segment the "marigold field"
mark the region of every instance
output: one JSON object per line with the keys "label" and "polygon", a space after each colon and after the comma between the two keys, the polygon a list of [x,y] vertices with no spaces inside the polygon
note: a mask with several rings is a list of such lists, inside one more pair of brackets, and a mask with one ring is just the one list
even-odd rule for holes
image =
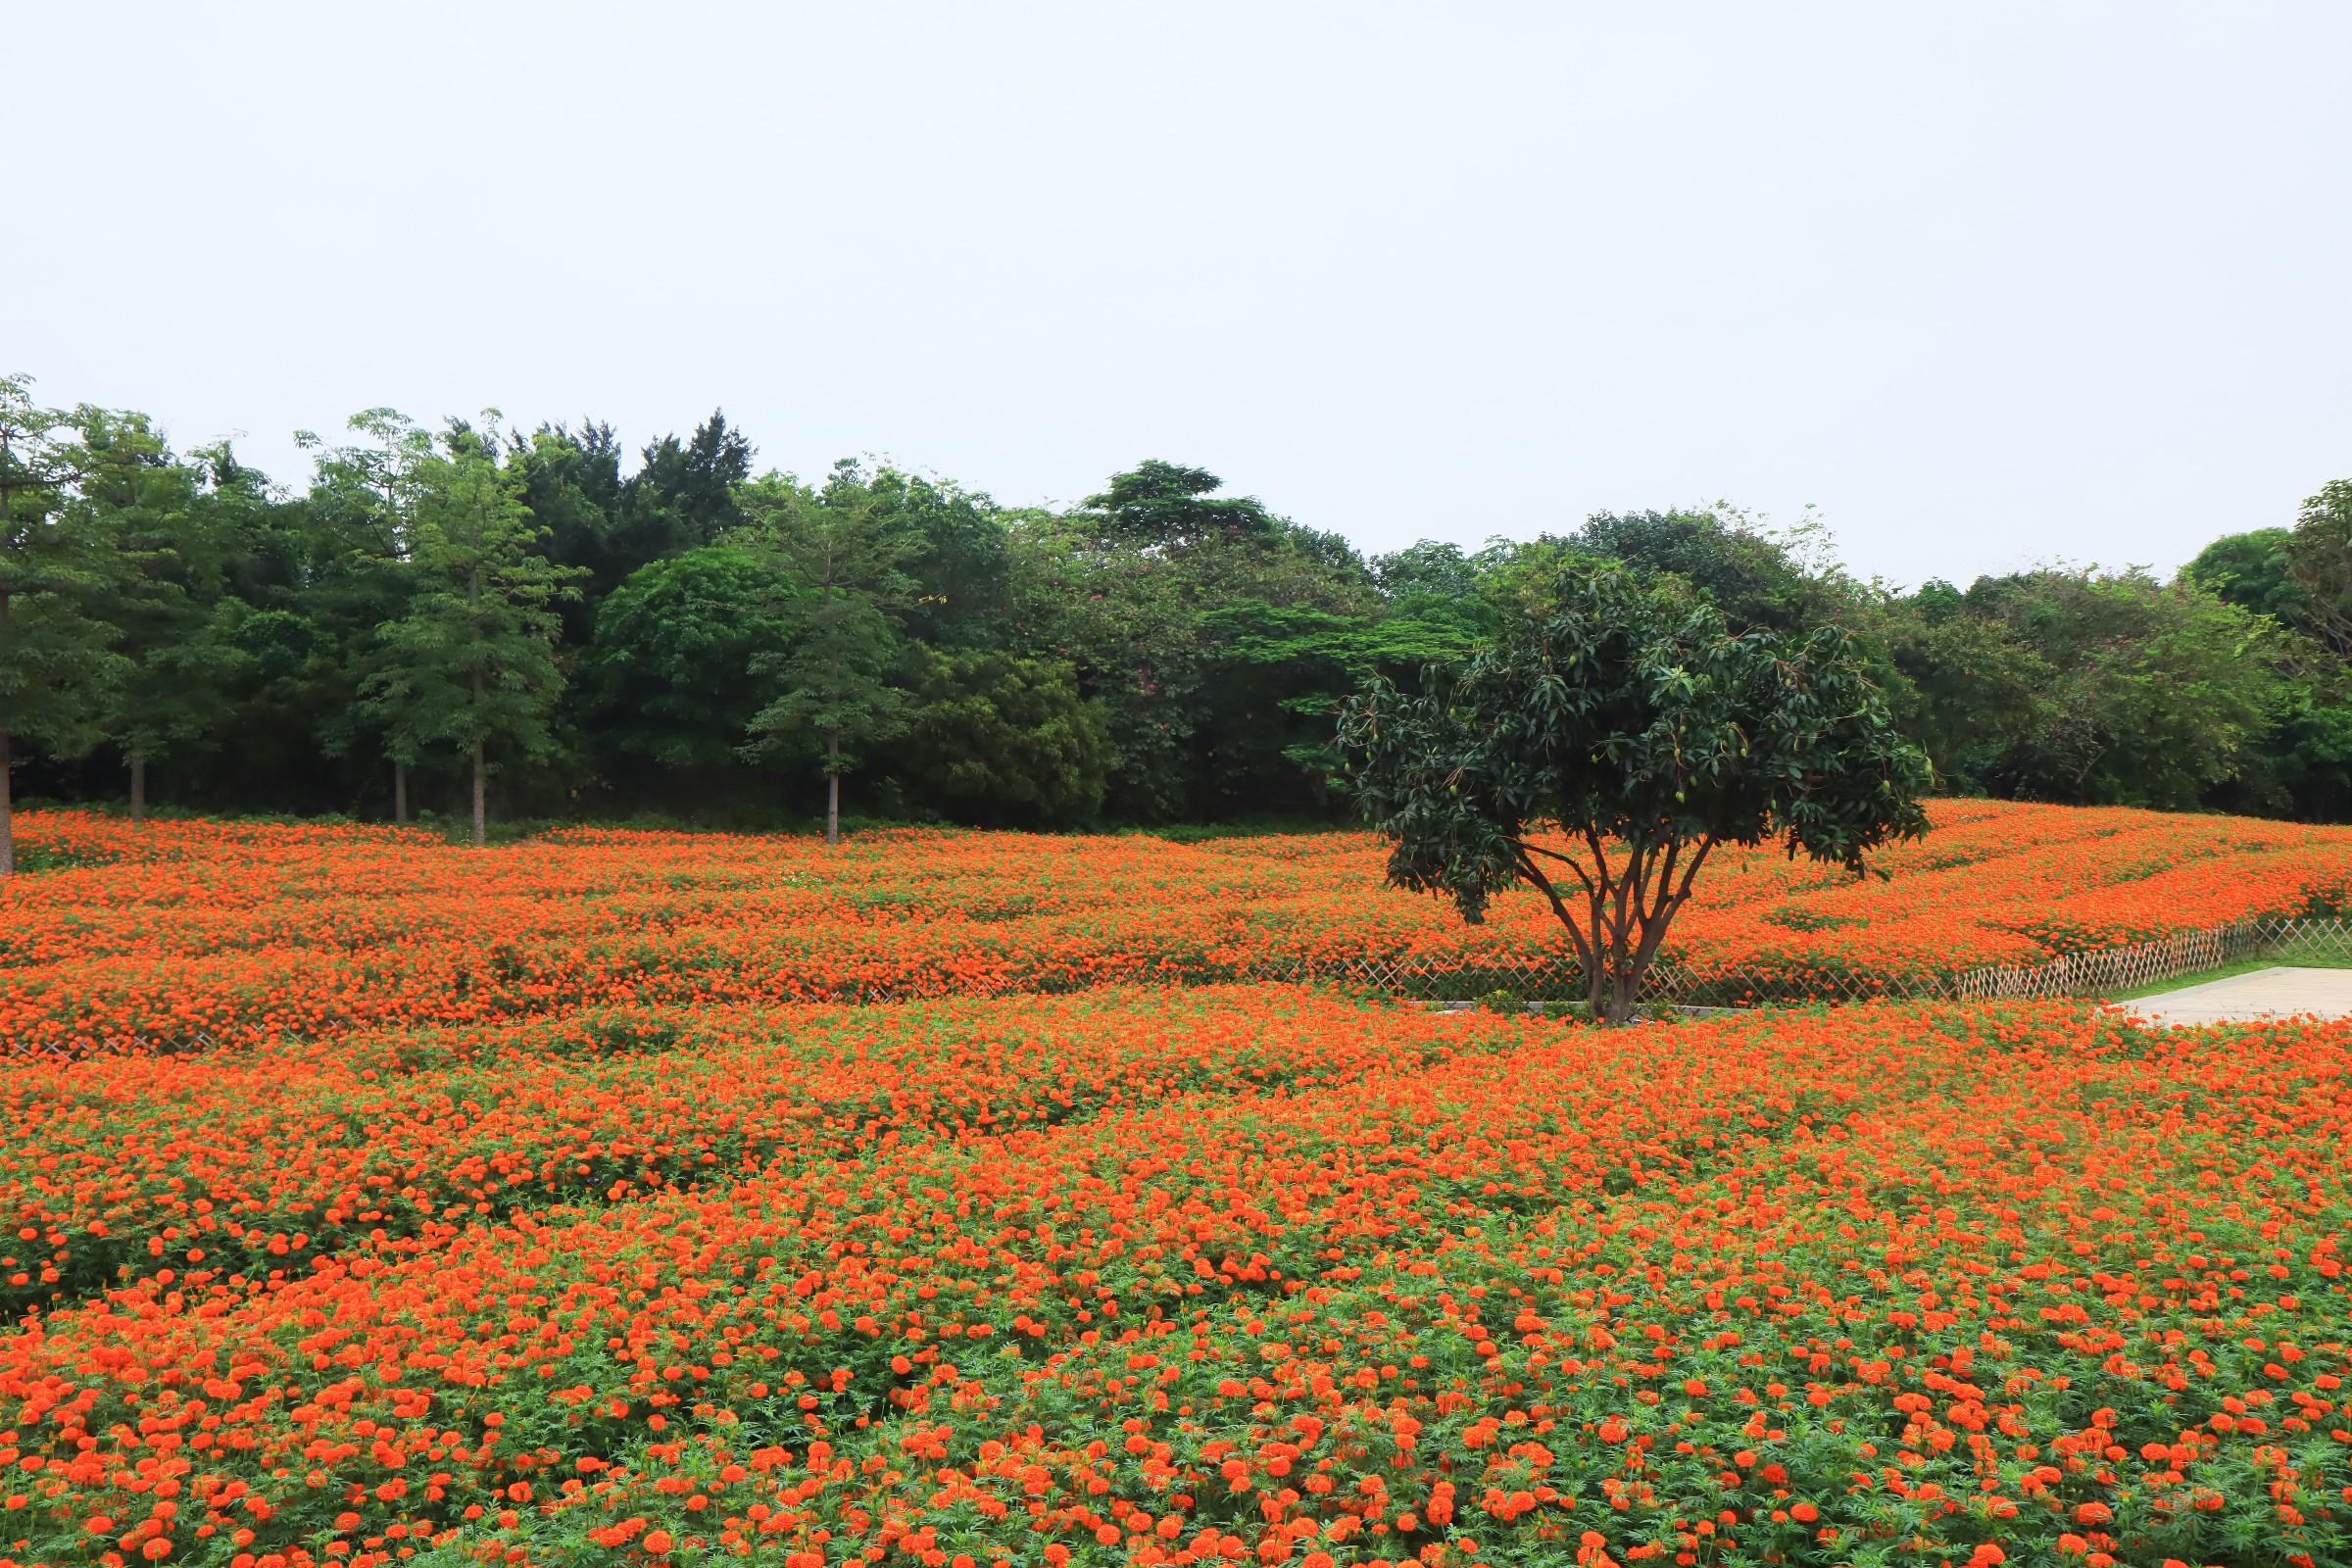
{"label": "marigold field", "polygon": [[[1250,978],[1363,956],[1555,943],[1523,904],[1469,931],[1442,906],[1379,890],[1379,847],[1353,835],[1171,842],[939,833],[808,842],[585,831],[476,854],[394,829],[156,824],[29,812],[20,823],[40,869],[0,891],[0,1564],[206,1562],[244,1568],[408,1563],[1153,1564],[2352,1563],[2352,1307],[2341,1264],[2352,1223],[2352,1022],[2156,1031],[2087,1003],[1869,1003],[1609,1031]],[[1869,883],[1761,854],[1716,866],[1680,941],[1689,956],[1886,972],[2020,959],[2259,914],[2336,908],[2352,872],[2352,833],[2271,823],[1953,802]],[[203,1033],[197,1051],[93,1048]]]}
{"label": "marigold field", "polygon": [[[94,814],[33,812],[18,819],[30,858],[63,868],[18,880],[0,933],[0,1040],[318,1038],[368,1028],[477,1022],[600,1005],[734,1004],[1068,990],[1120,981],[1196,983],[1342,973],[1351,961],[1415,956],[1468,963],[1561,952],[1555,918],[1535,894],[1500,898],[1488,925],[1463,927],[1448,905],[1381,888],[1383,846],[1359,833],[1176,843],[1146,837],[1052,838],[966,832],[878,832],[832,851],[811,840],[576,830],[473,858],[416,829],[158,822],[141,829]],[[2352,902],[2352,830],[2228,817],[1939,801],[1932,834],[1873,857],[1881,880],[1765,851],[1717,857],[1664,956],[1694,967],[1886,982],[2136,941],[2250,915],[2332,911]]]}

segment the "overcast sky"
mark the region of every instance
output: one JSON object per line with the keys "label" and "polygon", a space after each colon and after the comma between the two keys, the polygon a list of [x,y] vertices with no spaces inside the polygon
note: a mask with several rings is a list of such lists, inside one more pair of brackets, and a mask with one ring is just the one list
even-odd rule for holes
{"label": "overcast sky", "polygon": [[844,454],[879,453],[1019,504],[1073,501],[1147,456],[1207,466],[1284,514],[1378,549],[1570,527],[1588,513],[1728,499],[1785,520],[1818,505],[1854,568],[1910,583],[2053,560],[2174,567],[2217,534],[2291,522],[2299,498],[2352,470],[2352,118],[2344,112],[2352,6],[1985,5],[677,5],[94,6],[0,0],[8,66],[6,198],[0,201],[0,368],[33,372],[42,399],[146,408],[184,445],[225,433],[282,481],[305,472],[288,432],[387,403],[422,419],[497,405],[514,420],[606,418],[634,446],[723,407],[772,465],[810,474]]}

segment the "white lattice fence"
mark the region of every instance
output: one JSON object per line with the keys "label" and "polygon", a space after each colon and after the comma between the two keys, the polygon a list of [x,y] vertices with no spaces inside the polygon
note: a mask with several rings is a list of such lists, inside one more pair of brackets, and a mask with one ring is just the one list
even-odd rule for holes
{"label": "white lattice fence", "polygon": [[2260,922],[2247,921],[2132,945],[2068,955],[2044,965],[1999,966],[1965,972],[1954,977],[1953,993],[1966,1000],[2040,997],[2078,997],[2131,990],[2193,971],[2225,965],[2258,946]]}

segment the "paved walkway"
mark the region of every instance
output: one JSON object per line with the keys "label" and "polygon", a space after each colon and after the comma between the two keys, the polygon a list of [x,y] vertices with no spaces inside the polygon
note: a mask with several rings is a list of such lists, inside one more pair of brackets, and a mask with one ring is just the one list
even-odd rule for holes
{"label": "paved walkway", "polygon": [[2308,1013],[2328,1018],[2352,1015],[2352,969],[2272,967],[2117,1004],[2155,1024],[2189,1026],[2244,1021]]}

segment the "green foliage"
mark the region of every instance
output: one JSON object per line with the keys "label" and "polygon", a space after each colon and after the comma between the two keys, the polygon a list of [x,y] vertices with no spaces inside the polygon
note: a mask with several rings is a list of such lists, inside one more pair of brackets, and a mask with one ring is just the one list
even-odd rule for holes
{"label": "green foliage", "polygon": [[782,580],[770,560],[745,543],[709,546],[639,567],[600,605],[584,671],[601,735],[616,750],[676,769],[720,767],[729,762],[764,706],[753,678],[754,667],[775,662],[791,648],[796,630],[793,585]]}
{"label": "green foliage", "polygon": [[33,405],[25,376],[0,377],[0,876],[13,873],[15,856],[8,812],[17,739],[31,739],[68,758],[96,744],[126,662],[114,648],[122,631],[103,616],[104,588],[114,562],[87,512],[69,505],[74,477],[72,455],[58,435],[70,425],[67,415]]}
{"label": "green foliage", "polygon": [[2307,602],[2310,628],[2339,655],[2352,654],[2352,480],[2334,480],[2304,502],[2295,525],[2282,547],[2291,574]]}
{"label": "green foliage", "polygon": [[1990,787],[1984,773],[1996,770],[2009,739],[2031,733],[2042,717],[2042,693],[2057,681],[2057,669],[2032,642],[2004,620],[1970,611],[1962,594],[1945,584],[1931,581],[1909,602],[1890,605],[1871,623],[1870,632],[1887,701],[1902,729],[1929,754],[1945,788],[1978,793]]}
{"label": "green foliage", "polygon": [[1646,577],[1679,577],[1719,609],[1734,627],[1760,626],[1788,630],[1814,624],[1831,614],[1825,583],[1804,573],[1782,546],[1743,524],[1745,519],[1723,510],[1598,514],[1567,541],[1582,551],[1618,561]]}
{"label": "green foliage", "polygon": [[1115,758],[1101,703],[1081,698],[1073,668],[1062,661],[1021,659],[1004,653],[973,652],[947,655],[917,648],[911,710],[900,778],[918,798],[953,818],[977,825],[1052,826],[1091,817],[1099,810]]}
{"label": "green foliage", "polygon": [[1148,462],[1068,516],[1033,513],[1017,519],[1011,534],[1013,620],[1029,646],[1072,662],[1088,695],[1102,698],[1120,760],[1105,801],[1112,815],[1146,821],[1311,812],[1322,806],[1331,711],[1352,687],[1351,666],[1363,662],[1348,639],[1382,615],[1381,602],[1363,563],[1330,538],[1274,516],[1253,499],[1216,499],[1217,478],[1200,470]]}
{"label": "green foliage", "polygon": [[118,634],[113,650],[123,659],[102,724],[133,773],[133,815],[144,814],[144,768],[173,748],[212,740],[230,720],[232,687],[246,660],[230,633],[238,618],[222,605],[226,563],[237,547],[246,490],[233,486],[215,496],[205,493],[206,469],[177,460],[143,415],[78,409],[72,511],[91,538],[100,541],[108,562],[102,614]]}
{"label": "green foliage", "polygon": [[1005,526],[987,497],[966,492],[953,484],[883,466],[869,476],[856,464],[839,466],[826,493],[838,500],[861,488],[882,529],[897,538],[905,551],[897,565],[906,580],[899,615],[906,634],[924,643],[951,650],[994,647],[1003,636],[1009,606],[1011,564]]}
{"label": "green foliage", "polygon": [[1267,541],[1279,536],[1283,526],[1255,498],[1214,496],[1224,481],[1206,470],[1148,459],[1134,469],[1113,476],[1104,492],[1089,498],[1071,522],[1110,546],[1165,550],[1184,550],[1248,541]]}
{"label": "green foliage", "polygon": [[737,491],[751,476],[754,449],[742,433],[729,427],[722,412],[715,411],[685,443],[670,435],[643,449],[641,469],[626,482],[614,508],[614,526],[622,551],[640,559],[654,559],[717,541],[722,535],[751,521]]}
{"label": "green foliage", "polygon": [[2287,528],[2269,528],[2221,538],[2208,545],[2180,573],[2186,580],[2250,612],[2268,615],[2284,625],[2308,630],[2311,613],[2310,598],[2294,577],[2289,548],[2292,535]]}
{"label": "green foliage", "polygon": [[523,505],[521,480],[498,462],[498,437],[455,424],[440,447],[416,458],[400,480],[408,506],[396,539],[397,558],[414,584],[404,614],[376,628],[377,656],[361,685],[361,713],[383,726],[393,758],[409,762],[438,747],[469,753],[475,779],[476,842],[482,837],[481,797],[486,748],[497,746],[536,760],[553,754],[558,746],[549,721],[564,681],[554,658],[558,626],[553,605],[572,592],[577,572],[533,552],[546,533]]}
{"label": "green foliage", "polygon": [[2275,664],[2281,652],[2276,625],[2186,581],[2163,586],[2139,571],[2111,576],[2050,571],[1978,582],[1967,595],[1969,609],[2036,651],[2045,670],[2033,693],[2028,720],[1975,764],[2003,793],[2080,803],[2188,808],[2236,771],[2243,751],[2269,729],[2280,683]]}
{"label": "green foliage", "polygon": [[1618,565],[1568,562],[1545,588],[1511,607],[1496,638],[1416,699],[1376,678],[1345,710],[1341,736],[1365,816],[1395,843],[1388,873],[1394,885],[1451,896],[1467,921],[1480,921],[1493,892],[1523,881],[1545,894],[1583,964],[1594,1013],[1623,1022],[1647,969],[1714,846],[1773,840],[1861,872],[1868,849],[1925,831],[1917,797],[1931,777],[1925,757],[1902,738],[1846,632],[1830,627],[1787,637],[1760,630],[1735,634],[1720,612],[1674,585],[1645,584]]}
{"label": "green foliage", "polygon": [[887,678],[898,658],[898,617],[911,587],[901,566],[918,548],[877,504],[852,464],[843,464],[823,492],[814,496],[780,475],[745,487],[741,497],[755,523],[744,537],[765,553],[781,581],[792,586],[793,644],[787,649],[755,657],[752,673],[772,683],[773,695],[750,721],[744,756],[771,757],[786,737],[805,732],[823,737],[826,749],[822,768],[828,783],[828,839],[838,839],[839,779],[859,762],[855,747],[890,739],[904,728],[905,693]]}
{"label": "green foliage", "polygon": [[[361,412],[339,446],[303,434],[314,467],[296,494],[276,489],[222,446],[176,455],[143,415],[34,408],[22,377],[8,381],[0,446],[0,730],[28,788],[56,798],[115,798],[155,760],[178,805],[381,815],[397,761],[418,801],[448,812],[478,742],[501,764],[502,811],[536,818],[659,811],[686,820],[781,821],[775,775],[859,775],[873,812],[995,821],[1331,822],[1347,809],[1334,717],[1376,677],[1403,690],[1459,668],[1565,572],[1615,562],[1638,585],[1714,609],[1733,632],[1844,629],[1894,717],[1951,791],[2345,818],[2352,805],[2352,480],[2321,487],[2294,523],[2218,539],[2170,585],[2138,573],[2050,570],[1899,593],[1843,574],[1815,520],[1777,530],[1731,506],[1603,514],[1521,543],[1420,543],[1367,563],[1337,534],[1300,525],[1196,466],[1152,459],[1115,475],[1076,509],[1015,510],[906,466],[843,462],[812,488],[780,474],[752,478],[753,445],[717,412],[689,432],[631,446],[599,420],[542,424],[518,439],[455,423],[441,439],[384,408]],[[1015,755],[1063,720],[983,713],[1061,697],[1061,665],[1104,746]],[[453,574],[451,519],[470,505],[485,516],[486,603],[478,625]],[[951,713],[978,758],[959,771],[942,761]]]}

